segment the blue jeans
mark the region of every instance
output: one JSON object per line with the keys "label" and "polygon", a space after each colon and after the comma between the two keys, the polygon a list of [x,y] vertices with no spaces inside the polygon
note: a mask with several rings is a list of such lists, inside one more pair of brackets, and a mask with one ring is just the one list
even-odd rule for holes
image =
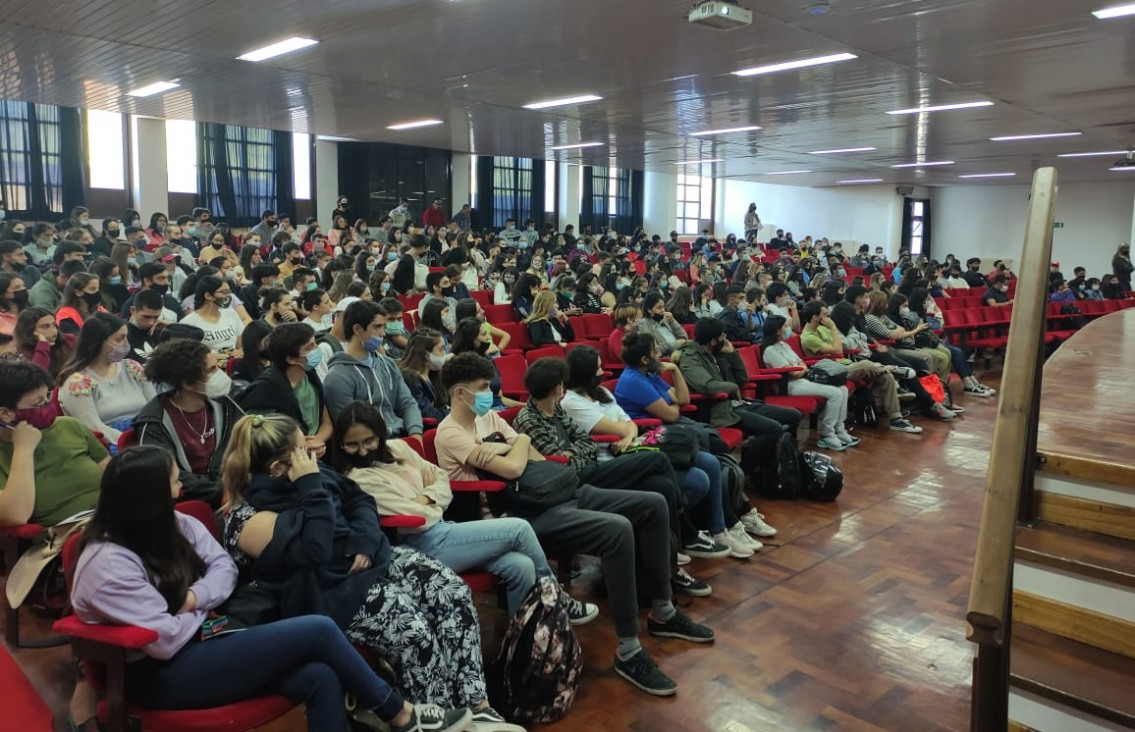
{"label": "blue jeans", "polygon": [[692,508],[707,499],[708,503],[705,508],[710,518],[709,532],[714,535],[722,533],[725,529],[722,502],[721,468],[718,459],[711,453],[700,450],[691,468],[684,471],[675,471],[688,504]]}
{"label": "blue jeans", "polygon": [[202,641],[191,641],[169,660],[146,658],[126,665],[126,699],[150,709],[202,709],[230,704],[264,695],[280,695],[306,706],[308,732],[347,729],[344,690],[354,695],[360,708],[373,709],[383,720],[392,720],[403,708],[403,699],[365,663],[333,621],[326,617],[310,615],[283,620]]}
{"label": "blue jeans", "polygon": [[941,345],[949,351],[953,368],[956,373],[964,379],[973,375],[972,367],[969,363],[963,350],[951,344],[947,340],[942,340]]}
{"label": "blue jeans", "polygon": [[457,572],[473,569],[483,569],[502,578],[507,588],[509,615],[514,615],[539,576],[551,576],[552,572],[537,538],[529,523],[519,518],[499,518],[458,523],[443,521],[423,532],[403,534],[401,538],[405,544],[433,558]]}

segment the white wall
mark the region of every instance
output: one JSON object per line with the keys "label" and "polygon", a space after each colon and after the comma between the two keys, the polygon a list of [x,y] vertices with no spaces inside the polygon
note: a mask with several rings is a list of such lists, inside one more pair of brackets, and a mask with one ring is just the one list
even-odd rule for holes
{"label": "white wall", "polygon": [[474,204],[471,198],[471,172],[473,156],[466,153],[453,152],[451,167],[451,190],[449,198],[444,207],[450,212],[450,216],[457,213],[465,203]]}
{"label": "white wall", "polygon": [[644,231],[650,235],[658,234],[668,241],[670,231],[674,229],[677,223],[677,175],[646,171],[644,175]]}
{"label": "white wall", "polygon": [[131,116],[133,150],[131,155],[132,169],[132,207],[141,212],[143,227],[149,224],[149,212],[165,212],[169,210],[169,201],[165,120]]}
{"label": "white wall", "polygon": [[[568,225],[572,225],[578,233],[581,229],[579,224],[580,208],[580,186],[581,166],[564,163],[559,163],[557,167],[559,180],[559,185],[557,201],[557,215],[559,230],[564,230]],[[551,185],[552,181],[546,181],[546,185]]]}
{"label": "white wall", "polygon": [[[315,148],[316,187],[315,194],[317,208],[315,214],[316,218],[320,220],[324,231],[328,230],[333,222],[328,221],[320,216],[328,216],[335,209],[339,193],[338,174],[338,142],[316,139]],[[367,201],[356,201],[351,203],[356,211],[366,211],[369,205]]]}
{"label": "white wall", "polygon": [[[989,260],[999,258],[1020,260],[1028,208],[1029,185],[973,185],[936,188],[932,194],[932,251],[938,259],[951,252],[963,260],[974,255]],[[1064,223],[1064,227],[1054,229],[1053,258],[1061,263],[1063,272],[1070,277],[1074,266],[1085,266],[1092,277],[1110,270],[1110,262],[1119,243],[1129,242],[1134,235],[1135,181],[1121,181],[1113,183],[1077,183],[1061,184],[1057,192],[1055,221]]]}

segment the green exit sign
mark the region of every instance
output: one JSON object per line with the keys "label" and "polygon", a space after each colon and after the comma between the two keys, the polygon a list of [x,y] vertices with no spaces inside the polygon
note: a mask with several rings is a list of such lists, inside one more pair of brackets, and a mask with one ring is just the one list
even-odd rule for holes
{"label": "green exit sign", "polygon": [[1054,222],[1054,228],[1061,229],[1059,228],[1064,228],[1065,225],[1064,222]]}

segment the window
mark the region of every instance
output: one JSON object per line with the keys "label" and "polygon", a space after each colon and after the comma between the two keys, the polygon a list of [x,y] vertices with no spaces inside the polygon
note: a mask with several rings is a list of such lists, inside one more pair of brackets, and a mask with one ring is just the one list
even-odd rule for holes
{"label": "window", "polygon": [[700,220],[710,218],[712,193],[712,179],[704,179],[698,176],[679,174],[677,186],[677,215],[676,230],[683,234],[700,234]]}
{"label": "window", "polygon": [[125,157],[124,124],[123,116],[119,113],[96,110],[86,110],[87,156],[89,166],[89,184],[91,188],[123,190],[125,186]]}
{"label": "window", "polygon": [[198,134],[202,147],[201,157],[205,167],[199,174],[199,195],[203,205],[219,218],[224,218],[235,226],[251,225],[259,221],[262,210],[277,208],[276,141],[272,130],[211,123],[198,123]]}
{"label": "window", "polygon": [[[81,170],[81,141],[77,110],[49,105],[0,100],[0,192],[9,212],[21,212],[27,218],[46,218],[54,214],[63,214],[65,177]],[[63,158],[65,135],[63,123],[64,111],[68,116],[67,139],[69,152],[75,158],[67,160],[67,170]],[[78,181],[70,181],[69,186],[82,188],[81,174]]]}
{"label": "window", "polygon": [[909,197],[904,199],[901,247],[908,250],[912,257],[929,256],[931,245],[930,237],[931,229],[930,217],[932,212],[929,199],[914,199]]}
{"label": "window", "polygon": [[922,255],[924,203],[920,201],[913,201],[911,208],[910,239],[910,252],[913,258]]}
{"label": "window", "polygon": [[166,120],[167,178],[168,192],[198,194],[197,146],[196,123],[189,120]]}
{"label": "window", "polygon": [[493,227],[504,227],[506,219],[513,218],[520,229],[528,218],[535,218],[532,211],[533,159],[496,156],[493,160]]}
{"label": "window", "polygon": [[303,133],[292,133],[293,145],[294,198],[298,200],[310,200],[312,192],[311,185],[311,146],[310,135]]}

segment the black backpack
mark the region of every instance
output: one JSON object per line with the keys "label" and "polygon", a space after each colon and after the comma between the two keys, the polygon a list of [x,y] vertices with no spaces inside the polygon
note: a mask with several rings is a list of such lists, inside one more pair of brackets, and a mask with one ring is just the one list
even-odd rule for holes
{"label": "black backpack", "polygon": [[[796,442],[788,432],[784,432],[777,441],[775,466],[763,467],[756,449],[749,443],[757,438],[749,437],[742,446],[742,470],[752,489],[765,497],[781,500],[792,500],[799,497],[804,482],[799,453]],[[772,468],[776,470],[776,476],[768,474]]]}
{"label": "black backpack", "polygon": [[751,506],[745,492],[745,472],[741,466],[731,455],[717,455],[721,468],[722,500],[732,506],[738,515],[743,515],[750,510]]}
{"label": "black backpack", "polygon": [[878,427],[878,417],[874,395],[869,388],[860,387],[855,389],[851,396],[850,410],[854,421],[857,425],[873,428]]}
{"label": "black backpack", "polygon": [[560,721],[570,708],[578,691],[583,665],[582,650],[574,633],[559,586],[553,579],[544,577],[535,584],[510,622],[489,677],[499,684],[492,695],[497,708],[511,721],[523,724],[545,724]]}
{"label": "black backpack", "polygon": [[804,473],[805,483],[800,495],[803,499],[821,502],[831,502],[835,500],[843,489],[843,477],[842,472],[831,460],[828,456],[815,452],[806,452],[801,455],[801,467]]}

